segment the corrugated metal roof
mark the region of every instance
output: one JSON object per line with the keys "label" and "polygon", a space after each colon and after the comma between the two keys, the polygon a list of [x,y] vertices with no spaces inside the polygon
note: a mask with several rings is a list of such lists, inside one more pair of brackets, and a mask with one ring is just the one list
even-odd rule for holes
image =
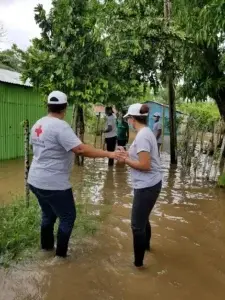
{"label": "corrugated metal roof", "polygon": [[0,82],[3,82],[12,84],[25,86],[32,87],[32,83],[31,85],[30,80],[27,80],[24,84],[21,79],[21,74],[17,72],[13,71],[6,70],[4,69],[0,69]]}

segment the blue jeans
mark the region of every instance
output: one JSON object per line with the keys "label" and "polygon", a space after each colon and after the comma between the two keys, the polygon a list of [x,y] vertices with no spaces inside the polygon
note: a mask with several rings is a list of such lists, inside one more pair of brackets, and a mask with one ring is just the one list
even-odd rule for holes
{"label": "blue jeans", "polygon": [[48,190],[44,190],[36,188],[30,184],[30,188],[37,198],[42,211],[41,236],[41,245],[42,249],[46,250],[50,250],[54,249],[54,225],[58,216],[59,220],[59,226],[57,236],[57,243],[56,254],[57,256],[66,257],[68,248],[68,245],[76,217],[76,209],[72,191],[72,189],[64,190],[54,190],[56,191]]}
{"label": "blue jeans", "polygon": [[131,224],[133,235],[134,259],[134,264],[138,267],[143,266],[144,255],[146,250],[150,250],[151,226],[149,221],[149,217],[152,210],[156,202],[161,190],[162,183],[161,181],[153,187],[138,189],[134,189],[134,196],[132,209],[132,213]]}

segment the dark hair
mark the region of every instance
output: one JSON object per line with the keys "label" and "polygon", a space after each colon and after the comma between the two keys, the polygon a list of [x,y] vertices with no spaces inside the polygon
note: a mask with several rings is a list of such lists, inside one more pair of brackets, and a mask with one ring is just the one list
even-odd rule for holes
{"label": "dark hair", "polygon": [[107,106],[105,109],[105,113],[107,114],[107,113],[111,115],[112,113],[113,115],[113,110],[111,106]]}
{"label": "dark hair", "polygon": [[[147,125],[148,123],[148,116],[133,116],[134,119],[138,122],[142,124]],[[149,109],[148,105],[144,104],[143,104],[140,110],[141,115],[142,114],[145,114],[149,113]]]}
{"label": "dark hair", "polygon": [[65,104],[49,104],[47,105],[48,109],[48,112],[51,113],[57,113],[59,114],[67,108],[67,103],[63,103]]}

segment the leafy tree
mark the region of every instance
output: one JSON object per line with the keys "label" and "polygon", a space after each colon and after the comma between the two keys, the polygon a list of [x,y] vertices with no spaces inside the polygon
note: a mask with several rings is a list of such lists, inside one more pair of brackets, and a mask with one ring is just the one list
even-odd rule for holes
{"label": "leafy tree", "polygon": [[205,101],[209,97],[215,100],[218,106],[221,115],[225,120],[225,77],[224,73],[225,69],[224,43],[225,39],[224,32],[225,27],[224,18],[224,7],[225,1],[221,0],[173,0],[174,4],[173,19],[185,33],[186,37],[181,54],[181,60],[180,62],[183,75],[184,84],[183,85],[183,96],[191,99],[195,99],[198,101]]}
{"label": "leafy tree", "polygon": [[34,85],[46,93],[55,88],[63,90],[68,93],[72,102],[75,98],[76,101],[82,103],[86,101],[90,101],[95,96],[101,94],[101,90],[106,84],[101,75],[101,67],[104,67],[103,63],[104,49],[102,43],[98,41],[95,31],[96,18],[93,12],[97,6],[97,1],[79,0],[74,1],[70,0],[53,0],[53,7],[48,16],[42,6],[38,5],[35,10],[35,19],[42,31],[40,39],[34,39],[32,46],[27,50],[25,66],[24,78],[30,78]]}
{"label": "leafy tree", "polygon": [[24,55],[23,51],[18,48],[17,45],[13,44],[12,48],[0,52],[0,63],[2,67],[7,69],[19,72],[22,72],[23,56]]}
{"label": "leafy tree", "polygon": [[23,77],[25,79],[30,78],[33,84],[45,94],[54,89],[60,89],[66,92],[69,96],[70,101],[80,105],[89,102],[113,103],[120,102],[137,88],[137,81],[131,81],[123,77],[118,64],[118,59],[113,58],[107,53],[106,42],[98,24],[98,15],[100,4],[97,0],[54,0],[52,9],[48,16],[41,5],[37,6],[35,10],[35,19],[41,30],[41,39],[35,39],[25,55],[25,59]]}
{"label": "leafy tree", "polygon": [[131,81],[130,78],[123,78],[118,62],[119,60],[109,55],[105,39],[98,22],[98,13],[101,5],[98,0],[53,0],[52,4],[53,6],[48,16],[42,5],[38,5],[35,9],[35,19],[41,30],[41,38],[32,40],[32,44],[24,55],[23,74],[23,80],[29,78],[35,87],[39,89],[43,94],[47,94],[54,89],[58,89],[63,91],[68,94],[70,103],[76,104],[76,122],[76,131],[82,139],[84,132],[84,107],[89,103],[93,103],[100,102],[104,104],[109,103],[113,104],[122,102],[127,96],[132,94],[139,89],[139,84],[136,80]]}
{"label": "leafy tree", "polygon": [[[104,2],[102,12],[103,10],[102,26],[105,30],[105,35],[109,46],[108,48],[112,56],[120,60],[121,68],[130,80],[136,80],[143,84],[145,88],[149,85],[156,93],[161,83],[168,82],[168,97],[170,99],[171,117],[175,105],[174,80],[179,69],[175,59],[176,56],[179,51],[179,47],[184,37],[183,33],[179,31],[175,23],[170,21],[165,23],[164,8],[164,0],[139,0],[141,1],[130,0],[116,1],[110,0]],[[171,162],[176,164],[176,146],[175,113],[171,120]]]}
{"label": "leafy tree", "polygon": [[165,61],[166,53],[172,54],[176,56],[175,52],[179,52],[180,43],[184,38],[183,32],[178,30],[177,26],[173,21],[169,26],[165,27],[164,16],[164,0],[139,0],[141,1],[129,0],[120,1],[114,0],[107,0],[102,6],[102,26],[107,43],[109,52],[116,60],[120,60],[120,66],[124,73],[126,78],[137,80],[145,85],[146,87],[150,85],[156,92],[159,86],[165,81],[165,75],[172,70],[175,74],[178,68],[175,60]]}

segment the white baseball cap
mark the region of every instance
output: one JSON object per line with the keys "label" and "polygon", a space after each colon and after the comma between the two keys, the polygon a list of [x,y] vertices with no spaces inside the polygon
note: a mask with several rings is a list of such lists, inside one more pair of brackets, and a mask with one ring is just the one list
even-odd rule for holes
{"label": "white baseball cap", "polygon": [[141,114],[140,112],[143,104],[137,103],[135,104],[133,104],[130,106],[126,115],[124,115],[124,118],[126,118],[130,116],[148,116],[148,113]]}
{"label": "white baseball cap", "polygon": [[156,114],[155,112],[153,116],[156,117],[160,117],[161,116],[160,113],[156,112]]}
{"label": "white baseball cap", "polygon": [[48,97],[48,104],[66,104],[67,102],[67,95],[65,93],[58,91],[54,91],[50,93]]}

